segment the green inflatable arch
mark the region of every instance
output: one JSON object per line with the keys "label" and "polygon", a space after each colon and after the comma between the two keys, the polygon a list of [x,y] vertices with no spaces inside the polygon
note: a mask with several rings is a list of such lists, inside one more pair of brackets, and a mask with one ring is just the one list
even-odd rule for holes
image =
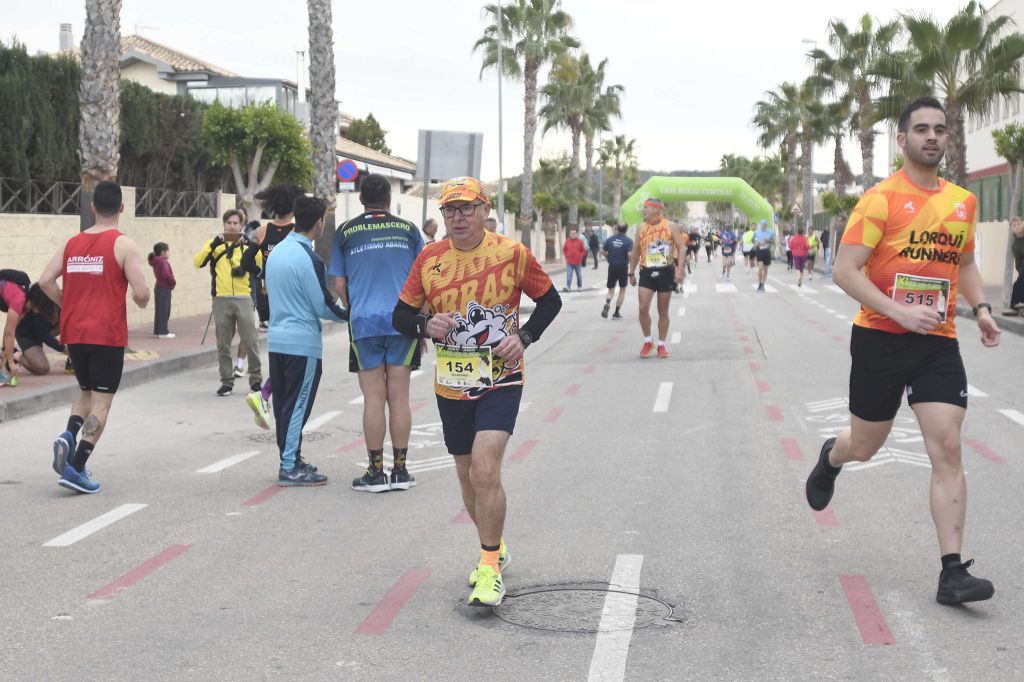
{"label": "green inflatable arch", "polygon": [[656,197],[665,202],[706,201],[727,201],[733,204],[753,222],[764,220],[774,229],[773,219],[774,211],[770,203],[741,178],[733,177],[684,177],[652,176],[631,196],[621,206],[621,217],[624,223],[631,226],[639,224],[642,220],[642,205],[644,200],[650,197]]}

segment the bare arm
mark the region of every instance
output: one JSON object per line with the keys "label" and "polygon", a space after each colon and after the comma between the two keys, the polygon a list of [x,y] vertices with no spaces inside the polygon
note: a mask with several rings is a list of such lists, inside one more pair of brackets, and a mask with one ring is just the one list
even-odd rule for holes
{"label": "bare arm", "polygon": [[675,280],[677,284],[682,284],[684,279],[684,274],[685,270],[684,265],[686,257],[687,246],[682,237],[682,227],[674,224],[671,229],[672,237],[676,250],[678,256],[675,271]]}
{"label": "bare arm", "polygon": [[350,308],[347,291],[347,277],[335,276],[334,283],[335,290],[345,309]]}
{"label": "bare arm", "polygon": [[6,315],[6,320],[2,336],[3,338],[3,356],[4,364],[10,372],[18,373],[18,367],[14,362],[15,336],[15,330],[20,319],[20,315],[10,308]]}
{"label": "bare arm", "polygon": [[[959,265],[959,289],[968,303],[973,307],[984,301],[984,297],[980,273],[976,265],[974,253],[961,253],[961,259]],[[987,308],[979,308],[977,315],[977,324],[981,332],[981,342],[988,347],[993,347],[998,345],[1001,332]]]}
{"label": "bare arm", "polygon": [[115,243],[115,255],[120,263],[132,292],[132,298],[138,307],[145,308],[150,300],[150,290],[147,285],[140,252],[134,242],[125,236],[119,236]]}
{"label": "bare arm", "polygon": [[630,283],[635,285],[636,270],[640,259],[640,248],[639,239],[637,238],[634,242],[633,247],[629,255],[629,266],[628,271],[631,282]]}

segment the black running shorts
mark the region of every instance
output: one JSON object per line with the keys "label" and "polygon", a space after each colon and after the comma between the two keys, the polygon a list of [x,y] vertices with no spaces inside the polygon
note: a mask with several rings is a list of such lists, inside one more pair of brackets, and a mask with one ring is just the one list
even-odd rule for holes
{"label": "black running shorts", "polygon": [[511,435],[514,430],[520,406],[523,389],[521,385],[492,388],[479,398],[470,400],[457,400],[436,396],[445,445],[449,453],[456,456],[471,454],[477,432],[491,430],[503,431]]}
{"label": "black running shorts", "polygon": [[75,375],[81,390],[112,394],[116,393],[122,377],[125,348],[91,344],[67,344],[67,353],[74,367]]}
{"label": "black running shorts", "polygon": [[757,261],[769,267],[772,261],[771,253],[770,249],[766,248],[764,249],[757,249],[753,252],[755,257]]}
{"label": "black running shorts", "polygon": [[617,286],[624,289],[628,284],[628,264],[609,264],[607,278],[607,288],[611,289]]}
{"label": "black running shorts", "polygon": [[853,325],[851,339],[850,412],[865,421],[880,422],[894,419],[899,409],[904,391],[909,405],[921,402],[940,402],[967,408],[967,379],[957,339],[934,335],[922,335],[914,333],[899,334]]}
{"label": "black running shorts", "polygon": [[641,267],[638,280],[639,287],[653,290],[657,292],[671,292],[675,290],[675,276],[674,267],[670,266],[665,267],[651,268]]}

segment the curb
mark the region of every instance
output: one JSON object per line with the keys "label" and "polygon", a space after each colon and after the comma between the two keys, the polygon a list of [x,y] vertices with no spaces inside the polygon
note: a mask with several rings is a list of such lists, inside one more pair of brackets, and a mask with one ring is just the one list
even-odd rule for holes
{"label": "curb", "polygon": [[[1004,331],[1019,335],[1024,335],[1024,318],[1018,317],[1010,317],[1002,315],[1001,312],[993,312],[992,316],[999,328]],[[958,302],[956,309],[957,317],[965,318],[972,321],[975,319],[971,307]]]}

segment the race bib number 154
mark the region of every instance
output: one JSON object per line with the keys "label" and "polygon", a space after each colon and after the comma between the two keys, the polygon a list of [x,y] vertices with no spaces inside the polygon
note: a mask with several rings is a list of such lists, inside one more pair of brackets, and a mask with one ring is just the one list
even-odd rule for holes
{"label": "race bib number 154", "polygon": [[490,347],[474,348],[467,348],[441,345],[437,345],[436,350],[436,379],[438,384],[455,388],[488,387],[493,386],[492,373],[492,351]]}

